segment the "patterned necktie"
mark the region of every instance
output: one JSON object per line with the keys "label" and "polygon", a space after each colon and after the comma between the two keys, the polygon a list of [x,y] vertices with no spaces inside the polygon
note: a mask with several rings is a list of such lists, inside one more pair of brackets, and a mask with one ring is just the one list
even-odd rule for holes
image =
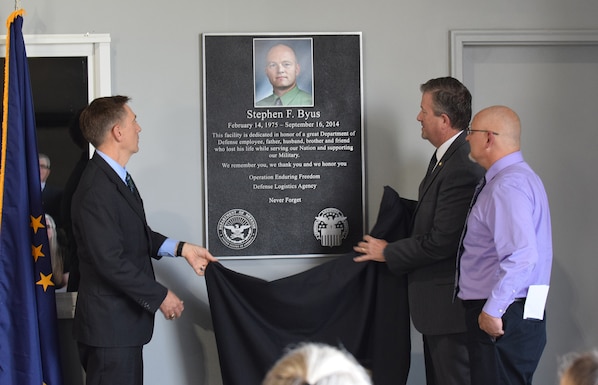
{"label": "patterned necktie", "polygon": [[125,181],[132,193],[135,193],[136,189],[135,185],[130,174],[127,172],[126,176]]}
{"label": "patterned necktie", "polygon": [[277,106],[281,106],[283,105],[281,100],[278,96],[275,100],[275,101],[274,105]]}
{"label": "patterned necktie", "polygon": [[466,234],[467,228],[467,222],[473,206],[477,200],[480,193],[486,183],[485,177],[483,177],[478,183],[474,191],[469,207],[466,217],[465,222],[460,239],[458,248],[458,252],[456,260],[456,267],[454,288],[453,301],[456,297],[459,291],[460,262],[461,257],[463,253],[464,249],[463,241]]}

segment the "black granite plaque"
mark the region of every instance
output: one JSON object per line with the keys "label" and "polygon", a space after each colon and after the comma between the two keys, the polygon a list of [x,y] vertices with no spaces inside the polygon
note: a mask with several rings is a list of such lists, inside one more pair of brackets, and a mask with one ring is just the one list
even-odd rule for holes
{"label": "black granite plaque", "polygon": [[[204,171],[207,246],[216,257],[288,257],[328,255],[348,252],[363,237],[365,220],[361,43],[361,33],[341,33],[337,34],[301,34],[253,35],[203,34]],[[294,90],[298,97],[283,96],[279,106],[272,90],[290,88],[294,81],[301,91]]]}

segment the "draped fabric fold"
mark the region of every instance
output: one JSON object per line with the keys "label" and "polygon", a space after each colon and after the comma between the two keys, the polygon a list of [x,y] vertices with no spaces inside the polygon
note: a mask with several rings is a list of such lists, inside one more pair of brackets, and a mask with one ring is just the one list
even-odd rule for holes
{"label": "draped fabric fold", "polygon": [[[363,366],[371,370],[375,385],[395,385],[406,384],[410,363],[410,323],[408,306],[406,277],[391,274],[385,263],[356,263],[351,259],[357,254],[349,253],[301,273],[270,282],[229,270],[220,263],[210,263],[206,272],[206,281],[224,385],[259,385],[269,369],[289,346],[302,342],[320,342],[343,347],[353,354]],[[409,234],[410,214],[398,195],[392,188],[386,185],[376,223],[370,233],[373,237],[394,241]]]}

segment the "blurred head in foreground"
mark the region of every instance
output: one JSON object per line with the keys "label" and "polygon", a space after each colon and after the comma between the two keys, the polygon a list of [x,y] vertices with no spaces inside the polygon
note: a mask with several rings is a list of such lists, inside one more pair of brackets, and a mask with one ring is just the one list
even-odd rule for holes
{"label": "blurred head in foreground", "polygon": [[365,369],[361,366],[349,352],[325,344],[308,343],[302,344],[286,353],[271,369],[261,385],[372,385],[371,380]]}

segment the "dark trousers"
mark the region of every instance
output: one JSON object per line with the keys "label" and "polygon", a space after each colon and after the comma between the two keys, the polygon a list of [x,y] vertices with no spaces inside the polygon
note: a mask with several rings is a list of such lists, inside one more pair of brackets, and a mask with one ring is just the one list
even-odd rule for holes
{"label": "dark trousers", "polygon": [[82,366],[86,373],[86,385],[114,385],[118,384],[137,385],[143,385],[143,373],[142,346],[136,347],[116,347],[112,348],[94,347],[79,343],[78,344],[79,355]]}
{"label": "dark trousers", "polygon": [[468,331],[468,345],[471,366],[472,384],[481,385],[531,385],[533,374],[536,369],[546,343],[546,325],[545,320],[523,319],[524,301],[517,301],[510,305],[502,318],[504,335],[493,341],[490,336],[479,328],[478,317],[482,310],[486,300],[478,301],[463,301],[466,308],[466,320]]}
{"label": "dark trousers", "polygon": [[470,385],[469,355],[467,345],[467,333],[454,333],[456,334],[438,335],[423,335],[423,342],[427,385]]}

